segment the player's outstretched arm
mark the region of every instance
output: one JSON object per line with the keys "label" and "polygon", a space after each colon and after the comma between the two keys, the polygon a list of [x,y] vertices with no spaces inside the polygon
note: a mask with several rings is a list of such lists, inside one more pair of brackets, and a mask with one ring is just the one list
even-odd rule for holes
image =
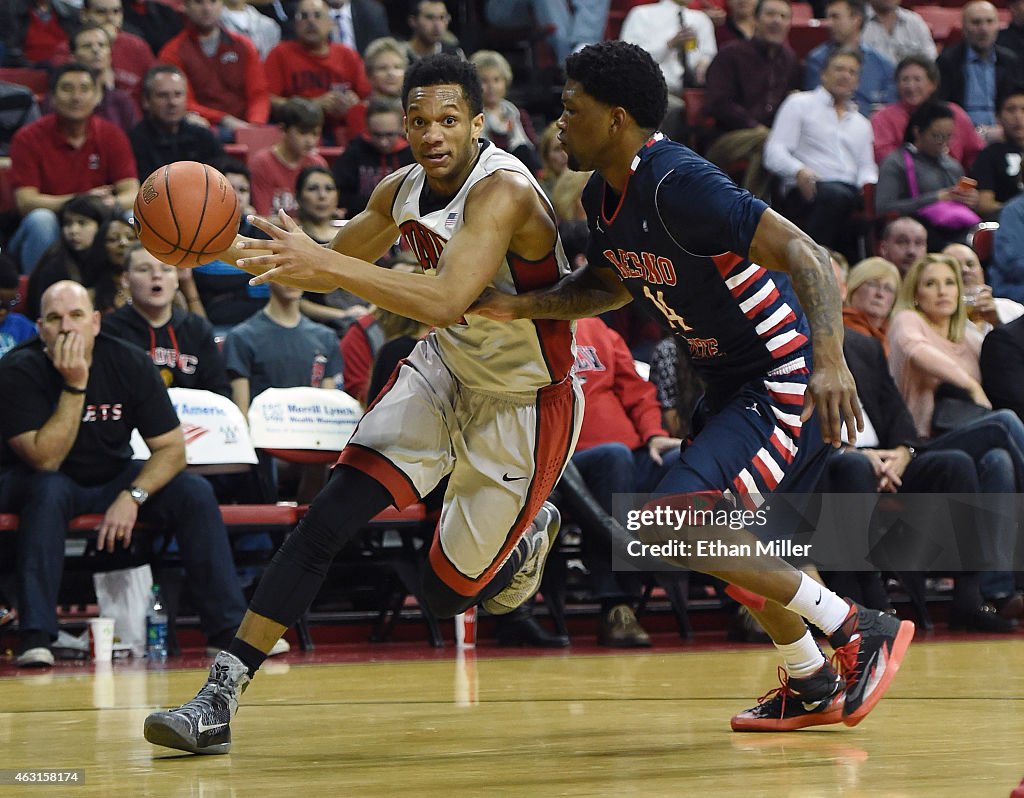
{"label": "player's outstretched arm", "polygon": [[[399,232],[390,214],[391,205],[398,186],[408,170],[402,169],[384,179],[374,191],[366,209],[341,228],[331,245],[334,250],[367,261],[375,261],[385,254],[398,237]],[[262,239],[254,239],[238,236],[230,248],[217,257],[258,278],[275,267],[271,262],[264,261],[261,256],[273,254]],[[281,284],[325,294],[341,286],[330,274],[316,277],[302,276],[293,270],[287,274],[279,271],[270,279]],[[310,239],[305,244],[310,253],[314,253],[308,246],[317,244]],[[261,226],[254,216],[249,219],[257,227]]]}
{"label": "player's outstretched arm", "polygon": [[489,288],[470,307],[469,312],[500,321],[519,319],[545,319],[568,320],[591,317],[621,307],[631,301],[632,297],[622,283],[607,269],[601,269],[588,265],[571,273],[551,287],[516,295],[511,295]]}
{"label": "player's outstretched arm", "polygon": [[532,186],[520,176],[502,171],[485,179],[472,189],[467,200],[464,225],[446,244],[438,263],[436,276],[385,270],[363,260],[337,251],[319,248],[287,215],[281,214],[282,228],[259,219],[254,223],[271,236],[272,241],[251,241],[252,246],[267,250],[272,254],[243,259],[239,266],[263,271],[254,283],[297,279],[344,288],[385,309],[434,326],[447,326],[461,319],[471,304],[493,279],[513,241],[535,217],[537,198]]}
{"label": "player's outstretched arm", "polygon": [[806,421],[816,405],[824,440],[836,448],[842,445],[841,432],[845,422],[852,444],[858,431],[863,431],[863,421],[854,380],[846,364],[843,353],[843,329],[841,300],[827,252],[802,231],[780,215],[769,209],[762,216],[750,247],[750,260],[768,268],[788,273],[811,329],[814,362],[802,417]]}

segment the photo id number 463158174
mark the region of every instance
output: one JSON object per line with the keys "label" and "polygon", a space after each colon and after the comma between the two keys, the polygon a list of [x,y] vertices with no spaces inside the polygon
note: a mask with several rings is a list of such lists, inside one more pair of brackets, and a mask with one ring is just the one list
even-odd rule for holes
{"label": "photo id number 463158174", "polygon": [[0,769],[0,785],[37,784],[58,784],[79,785],[85,783],[85,770],[44,769]]}

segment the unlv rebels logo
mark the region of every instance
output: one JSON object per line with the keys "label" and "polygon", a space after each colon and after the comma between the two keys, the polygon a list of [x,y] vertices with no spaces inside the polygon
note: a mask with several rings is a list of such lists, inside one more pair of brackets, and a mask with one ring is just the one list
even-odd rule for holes
{"label": "unlv rebels logo", "polygon": [[440,256],[445,244],[446,240],[419,222],[414,220],[403,222],[400,226],[401,235],[403,240],[415,255],[423,270],[436,269]]}

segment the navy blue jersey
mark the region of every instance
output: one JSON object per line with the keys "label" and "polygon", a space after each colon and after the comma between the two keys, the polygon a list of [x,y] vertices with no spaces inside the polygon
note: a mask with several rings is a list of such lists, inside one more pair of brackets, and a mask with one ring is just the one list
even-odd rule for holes
{"label": "navy blue jersey", "polygon": [[685,340],[695,367],[714,393],[729,395],[747,381],[810,366],[809,329],[787,274],[767,271],[748,259],[750,245],[766,205],[733,183],[721,171],[689,149],[656,133],[635,157],[623,195],[617,197],[596,172],[582,193],[590,231],[588,259],[592,267],[614,268],[632,295],[666,328]]}

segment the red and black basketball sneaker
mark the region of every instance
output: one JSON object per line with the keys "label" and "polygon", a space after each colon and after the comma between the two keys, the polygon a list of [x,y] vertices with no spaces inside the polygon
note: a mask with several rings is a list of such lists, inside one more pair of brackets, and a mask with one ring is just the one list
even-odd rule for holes
{"label": "red and black basketball sneaker", "polygon": [[835,659],[840,673],[846,682],[845,700],[841,719],[847,726],[855,726],[873,709],[891,684],[915,632],[914,624],[908,620],[901,621],[888,613],[864,608],[851,601],[851,610],[845,622],[828,638],[836,653]]}
{"label": "red and black basketball sneaker", "polygon": [[731,730],[741,732],[776,732],[797,730],[805,727],[838,723],[842,720],[842,712],[844,700],[843,679],[833,669],[827,661],[813,674],[804,678],[789,677],[784,668],[779,667],[780,685],[758,699],[758,705],[732,717]]}

